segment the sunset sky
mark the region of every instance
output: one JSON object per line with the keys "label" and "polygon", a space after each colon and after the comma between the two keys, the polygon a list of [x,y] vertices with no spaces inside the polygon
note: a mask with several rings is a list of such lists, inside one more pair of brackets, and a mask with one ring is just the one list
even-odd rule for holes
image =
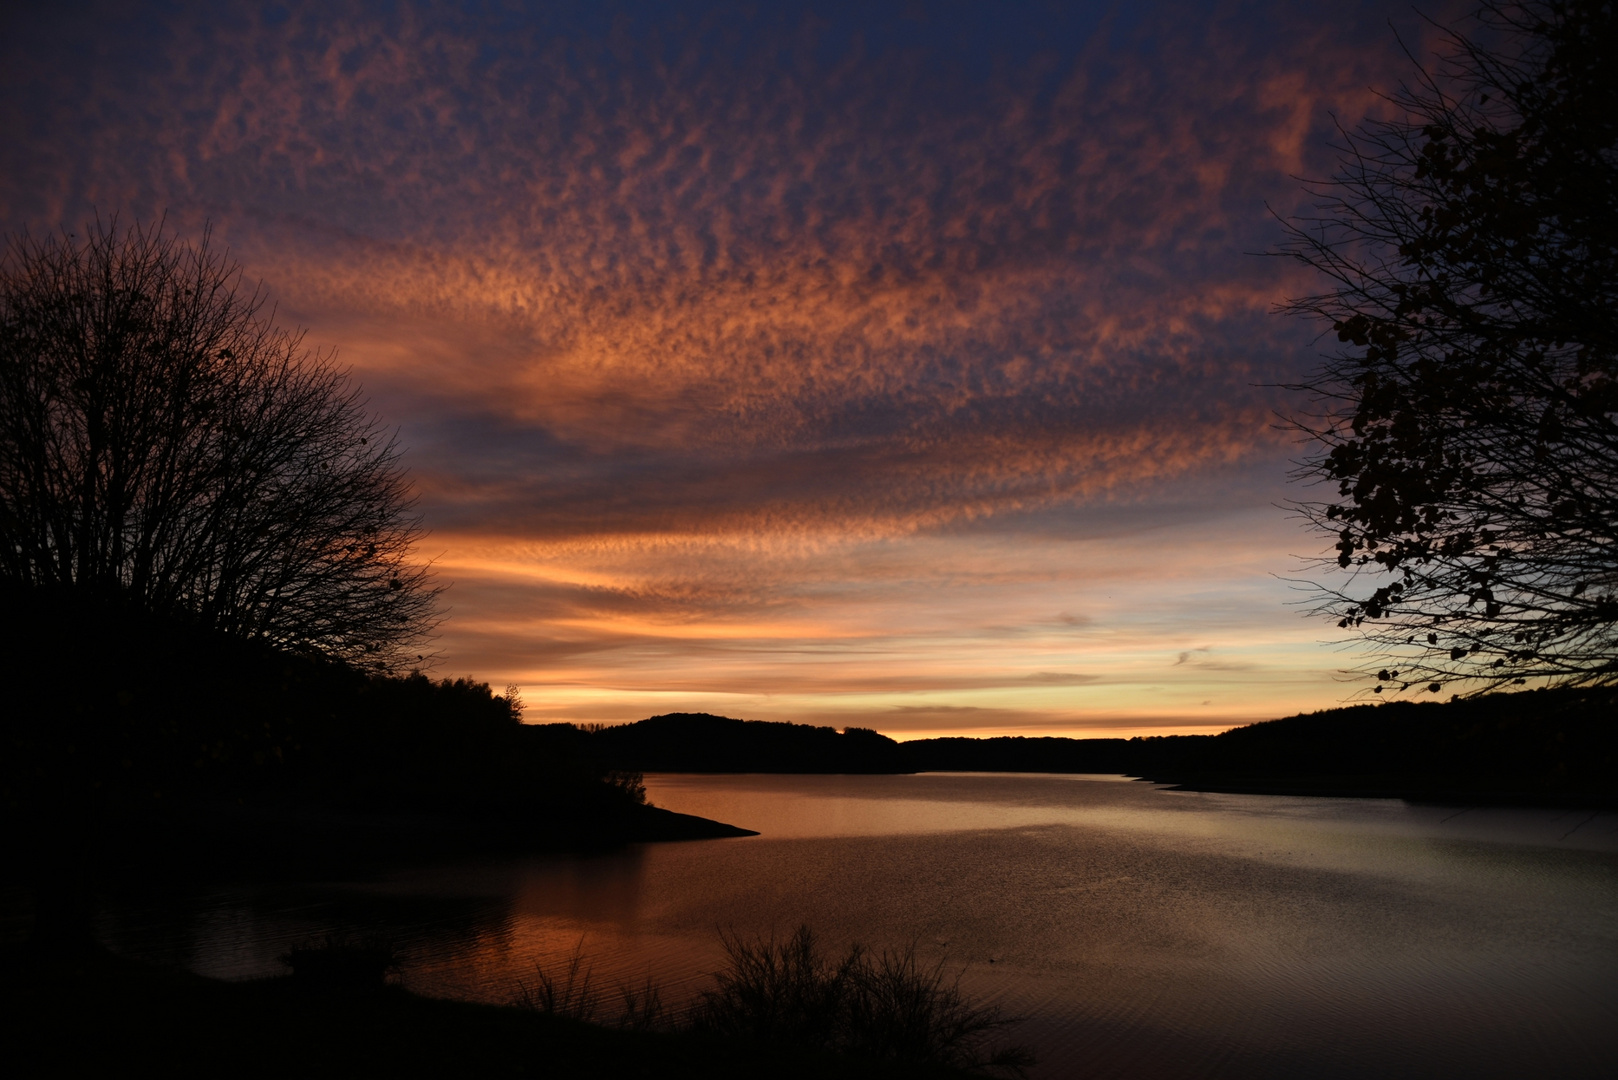
{"label": "sunset sky", "polygon": [[1340,703],[1354,692],[1336,627],[1300,612],[1302,560],[1330,546],[1287,515],[1289,461],[1301,448],[1276,417],[1298,403],[1279,388],[1315,366],[1320,328],[1271,314],[1274,304],[1317,287],[1294,266],[1260,254],[1280,242],[1276,219],[1310,208],[1296,178],[1331,172],[1334,117],[1356,124],[1409,69],[1397,38],[1422,55],[1434,37],[1405,2],[1306,3],[202,4],[40,5],[0,17],[0,225],[40,234],[114,212],[197,238],[206,222],[313,348],[334,349],[405,446],[447,608],[434,672],[521,686],[531,721],[626,721],[673,710],[873,728],[891,735],[1196,733]]}

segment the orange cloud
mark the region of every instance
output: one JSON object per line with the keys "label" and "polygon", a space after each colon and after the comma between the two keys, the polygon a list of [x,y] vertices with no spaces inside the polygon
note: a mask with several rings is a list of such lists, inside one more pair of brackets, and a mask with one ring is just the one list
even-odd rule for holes
{"label": "orange cloud", "polygon": [[[1274,429],[1277,389],[1311,362],[1308,330],[1270,317],[1275,301],[1309,288],[1289,264],[1248,256],[1273,244],[1273,219],[1302,205],[1295,176],[1329,169],[1331,120],[1385,107],[1367,87],[1389,85],[1403,62],[1386,33],[1387,5],[1338,6],[1329,24],[1288,4],[1165,4],[1104,18],[1068,13],[1004,55],[980,54],[881,11],[854,28],[788,8],[613,20],[586,8],[504,13],[439,4],[341,3],[106,21],[90,31],[35,15],[6,49],[0,217],[13,224],[77,220],[90,206],[169,218],[183,232],[209,219],[316,345],[338,346],[385,414],[400,423],[457,609],[445,642],[456,663],[495,679],[556,664],[552,686],[652,682],[670,692],[723,685],[751,693],[784,681],[837,694],[1025,693],[1038,671],[1080,672],[1041,691],[1086,693],[1135,678],[1057,663],[1033,645],[986,645],[996,595],[1016,618],[1036,618],[1022,590],[1084,590],[986,570],[972,530],[1053,530],[1138,512],[1157,528],[1199,487],[1282,467],[1289,436]],[[922,578],[938,598],[966,588],[974,617],[929,638]],[[943,675],[962,639],[999,658],[982,669]],[[1057,716],[1048,696],[1037,706],[972,703],[978,717]],[[1250,485],[1224,494],[1230,510],[1275,499]],[[916,569],[918,558],[953,568],[945,585]],[[66,63],[90,33],[97,62]],[[1155,577],[1177,578],[1175,555],[1161,552]],[[1198,626],[1224,617],[1191,605],[1183,617]]]}

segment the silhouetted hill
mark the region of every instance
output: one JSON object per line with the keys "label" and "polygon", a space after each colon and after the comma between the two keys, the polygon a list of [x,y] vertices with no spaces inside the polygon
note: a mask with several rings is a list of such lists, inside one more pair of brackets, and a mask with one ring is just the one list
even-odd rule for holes
{"label": "silhouetted hill", "polygon": [[1338,708],[1240,727],[1214,736],[1182,735],[1121,739],[1075,739],[1054,737],[936,738],[899,743],[871,731],[732,719],[704,714],[670,714],[620,726],[586,729],[563,724],[536,729],[535,738],[574,758],[595,762],[599,768],[673,772],[890,773],[945,771],[1120,773],[1191,788],[1244,792],[1386,796],[1443,801],[1596,805],[1618,804],[1618,696],[1610,691],[1538,691],[1440,703],[1399,702]]}
{"label": "silhouetted hill", "polygon": [[1376,795],[1465,802],[1618,804],[1618,696],[1609,691],[1540,690],[1440,703],[1394,702],[1343,707],[1245,726],[1216,735],[1080,740],[1056,738],[931,739],[901,743],[901,757],[909,771],[999,771],[1116,772],[1197,789],[1265,793]]}
{"label": "silhouetted hill", "polygon": [[1402,796],[1437,801],[1618,805],[1618,693],[1611,691],[1538,690],[1441,703],[1395,702],[1339,708],[1236,728],[1204,741],[1192,755],[1139,770],[1150,778],[1208,790]]}
{"label": "silhouetted hill", "polygon": [[900,756],[900,743],[873,731],[859,728],[838,729],[780,722],[740,720],[703,713],[676,713],[656,716],[630,724],[584,729],[562,723],[539,729],[544,739],[561,751],[615,770],[732,773],[892,773],[909,771]]}

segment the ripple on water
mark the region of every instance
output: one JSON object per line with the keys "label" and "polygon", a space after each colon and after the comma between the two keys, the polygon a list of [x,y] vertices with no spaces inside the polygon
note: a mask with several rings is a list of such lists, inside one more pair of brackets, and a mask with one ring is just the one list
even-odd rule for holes
{"label": "ripple on water", "polygon": [[962,972],[965,989],[1028,1019],[1015,1033],[1042,1057],[1036,1077],[1607,1076],[1618,1049],[1618,815],[1415,807],[1393,800],[1310,799],[1182,793],[1103,778],[937,774],[907,777],[648,777],[649,793],[658,804],[759,829],[760,838],[646,846],[608,855],[415,868],[364,880],[237,885],[161,897],[123,897],[100,916],[103,935],[116,948],[232,979],[280,973],[279,953],[329,931],[388,935],[400,949],[404,984],[427,993],[508,1002],[541,963],[555,970],[581,945],[598,989],[654,979],[672,1006],[689,1000],[723,960],[718,931],[781,935],[806,922],[834,949],[855,940],[880,947],[908,944]]}

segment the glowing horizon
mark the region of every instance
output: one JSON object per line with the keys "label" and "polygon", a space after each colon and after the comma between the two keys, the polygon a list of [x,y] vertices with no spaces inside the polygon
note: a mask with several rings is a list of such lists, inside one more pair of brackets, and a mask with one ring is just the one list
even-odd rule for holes
{"label": "glowing horizon", "polygon": [[421,552],[449,588],[436,672],[521,687],[531,721],[625,722],[673,710],[873,728],[888,734],[1135,734],[1204,731],[1339,704],[1348,694],[1330,626],[1301,617],[1289,579],[1324,546],[1285,516],[1291,435],[1275,426],[1285,384],[1314,364],[1313,328],[1272,316],[1274,303],[1311,288],[1285,261],[1252,257],[1277,242],[1273,218],[1308,208],[1295,177],[1330,172],[1333,115],[1354,123],[1404,71],[1390,17],[1418,50],[1426,30],[1404,7],[1366,1],[1313,20],[1280,3],[1074,7],[1056,15],[941,6],[929,18],[887,9],[561,4],[540,13],[469,11],[450,4],[175,8],[162,19],[49,11],[9,15],[0,220],[37,232],[117,211],[225,243],[315,349],[336,349],[405,445],[429,537]]}

